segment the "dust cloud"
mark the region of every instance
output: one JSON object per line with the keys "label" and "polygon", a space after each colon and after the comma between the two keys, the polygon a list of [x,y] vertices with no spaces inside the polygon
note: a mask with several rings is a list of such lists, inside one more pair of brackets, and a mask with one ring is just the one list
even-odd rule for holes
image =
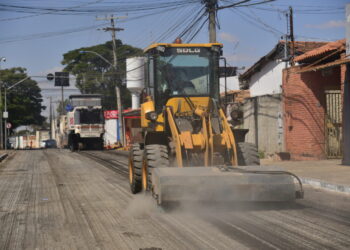
{"label": "dust cloud", "polygon": [[124,215],[128,217],[136,217],[138,218],[147,216],[153,213],[159,212],[159,208],[155,201],[150,194],[140,193],[141,194],[134,195],[130,202],[125,210],[125,214]]}

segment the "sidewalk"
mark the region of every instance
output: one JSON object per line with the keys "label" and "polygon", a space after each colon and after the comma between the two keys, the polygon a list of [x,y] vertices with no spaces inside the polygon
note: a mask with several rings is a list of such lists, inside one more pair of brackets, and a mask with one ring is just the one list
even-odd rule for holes
{"label": "sidewalk", "polygon": [[4,150],[0,150],[0,162],[6,158],[8,156],[8,152]]}
{"label": "sidewalk", "polygon": [[350,194],[350,166],[341,165],[341,159],[331,160],[309,161],[273,161],[265,159],[261,159],[261,165],[271,165],[280,167],[285,170],[293,173],[300,177],[304,184],[308,184],[313,186],[339,192],[342,192]]}

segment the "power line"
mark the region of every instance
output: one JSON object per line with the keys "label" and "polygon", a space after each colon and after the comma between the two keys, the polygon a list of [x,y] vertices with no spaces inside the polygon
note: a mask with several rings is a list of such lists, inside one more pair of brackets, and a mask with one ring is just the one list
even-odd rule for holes
{"label": "power line", "polygon": [[[100,25],[97,25],[93,26],[89,26],[81,27],[74,29],[65,30],[54,32],[49,32],[33,34],[28,35],[24,36],[17,36],[5,38],[0,39],[0,44],[1,44],[20,41],[25,40],[29,40],[43,38],[69,34],[77,32],[83,32],[81,31],[91,30],[100,27]],[[175,10],[181,10],[182,4],[189,6],[194,3],[199,3],[198,0],[193,0],[191,1],[178,1],[177,0],[176,5],[172,2],[171,2],[173,7],[164,9],[161,6],[152,11],[142,15],[131,17],[130,17],[125,21],[120,21],[122,22],[133,21],[147,17],[168,12]],[[73,10],[73,7],[69,8]],[[100,1],[96,1],[96,2],[100,2],[101,0]],[[173,32],[175,31],[174,29]]]}
{"label": "power line", "polygon": [[95,6],[94,7],[68,8],[50,7],[30,6],[26,6],[10,4],[0,4],[0,11],[9,11],[23,13],[39,14],[44,14],[48,12],[53,12],[50,14],[67,15],[65,14],[78,15],[86,15],[116,12],[123,13],[133,13],[145,11],[149,11],[159,9],[164,9],[177,6],[179,7],[194,3],[198,3],[198,0],[192,0],[162,1],[156,1],[152,1],[139,3],[125,3],[125,1],[118,2],[118,1],[113,2],[114,5],[104,6],[99,7]]}
{"label": "power line", "polygon": [[[0,19],[0,23],[2,21],[9,21],[22,19],[34,17],[42,15],[46,15],[53,14],[61,10],[53,10],[45,13],[41,13],[25,16],[12,18],[8,18]],[[64,9],[65,10],[69,10],[77,8],[80,8],[86,6],[91,5],[105,1],[103,0],[98,0],[93,2],[85,3],[80,5],[74,6]]]}
{"label": "power line", "polygon": [[97,25],[78,27],[74,28],[60,31],[52,32],[46,32],[33,34],[22,36],[7,37],[0,39],[0,44],[10,43],[12,42],[28,40],[32,40],[45,38],[63,35],[74,33],[81,32],[93,29],[104,26],[106,24],[99,24],[101,25]]}
{"label": "power line", "polygon": [[281,34],[285,34],[284,33],[266,24],[267,23],[262,23],[254,18],[253,18],[248,14],[236,9],[231,9],[231,11],[237,14],[243,19],[252,25],[256,27],[261,30],[263,30],[267,32],[272,34],[277,37],[280,37]]}

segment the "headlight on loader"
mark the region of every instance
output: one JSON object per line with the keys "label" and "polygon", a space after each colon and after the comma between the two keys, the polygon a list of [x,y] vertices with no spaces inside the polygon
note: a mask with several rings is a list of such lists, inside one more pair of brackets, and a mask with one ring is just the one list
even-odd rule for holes
{"label": "headlight on loader", "polygon": [[158,117],[158,115],[155,111],[151,111],[151,112],[146,113],[146,119],[153,121],[156,121]]}

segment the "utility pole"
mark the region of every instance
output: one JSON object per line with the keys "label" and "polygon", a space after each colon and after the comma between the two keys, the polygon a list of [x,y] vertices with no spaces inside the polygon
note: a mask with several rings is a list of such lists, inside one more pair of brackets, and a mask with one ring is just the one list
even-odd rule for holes
{"label": "utility pole", "polygon": [[115,17],[112,14],[110,17],[100,18],[96,18],[96,20],[110,20],[111,24],[111,27],[106,27],[102,29],[105,31],[111,31],[112,38],[113,56],[113,62],[114,68],[117,72],[117,61],[116,42],[116,32],[122,31],[125,29],[121,28],[116,28],[115,25],[115,20],[126,18],[125,16]]}
{"label": "utility pole", "polygon": [[5,85],[4,89],[4,93],[5,105],[5,110],[4,108],[6,115],[4,118],[5,118],[4,127],[5,140],[4,145],[5,143],[4,147],[6,151],[7,149],[7,143],[8,137],[7,122],[8,115],[7,112],[7,89]]}
{"label": "utility pole", "polygon": [[52,139],[52,97],[51,96],[49,97],[50,101],[50,112],[49,117],[50,121],[49,125],[50,123],[50,139]]}
{"label": "utility pole", "polygon": [[289,49],[289,43],[288,45],[289,41],[288,39],[289,37],[289,19],[288,12],[285,13],[286,19],[286,34],[284,36],[285,41],[284,48],[284,57],[283,61],[285,62],[285,68],[288,68],[288,63],[290,59],[289,58],[288,47]]}
{"label": "utility pole", "polygon": [[65,109],[64,104],[64,89],[62,84],[61,89],[61,115],[64,115],[65,114],[65,110],[64,112]]}
{"label": "utility pole", "polygon": [[290,32],[291,49],[290,55],[291,53],[291,58],[290,63],[291,61],[291,66],[294,66],[295,47],[294,44],[294,33],[293,16],[293,10],[291,6],[289,8],[289,16]]}
{"label": "utility pole", "polygon": [[[117,73],[118,67],[117,62],[117,58],[116,37],[116,32],[122,31],[125,29],[121,28],[117,28],[116,29],[114,20],[122,19],[127,17],[114,17],[112,14],[110,17],[100,18],[95,19],[98,20],[110,20],[111,24],[111,27],[107,27],[102,29],[105,31],[111,31],[112,38],[113,58],[113,64],[115,73]],[[121,145],[125,145],[124,127],[123,120],[123,116],[122,111],[123,113],[120,91],[119,84],[117,81],[116,86],[116,96],[117,102],[118,116],[118,120],[121,138],[120,139]]]}
{"label": "utility pole", "polygon": [[[1,149],[4,149],[3,138],[3,117],[2,100],[2,91],[3,83],[0,79],[0,108],[1,106],[0,115],[0,145]],[[0,60],[0,64],[2,60],[3,62],[4,57],[1,57]],[[1,66],[0,69],[1,71]],[[5,60],[6,62],[6,59]]]}
{"label": "utility pole", "polygon": [[120,139],[120,143],[121,141],[122,145],[125,145],[124,140],[125,142],[124,129],[123,122],[123,118],[122,111],[123,113],[121,102],[120,88],[118,87],[116,87],[116,97],[117,101],[118,117],[118,121],[120,125],[119,127],[120,131],[120,133],[119,133],[121,138]]}
{"label": "utility pole", "polygon": [[217,4],[217,0],[204,0],[205,4],[206,4],[206,8],[209,15],[209,41],[210,43],[214,43],[217,42],[216,39],[216,18]]}
{"label": "utility pole", "polygon": [[289,62],[288,55],[288,36],[286,33],[284,36],[285,40],[284,49],[284,54],[285,68],[288,68],[288,60]]}

